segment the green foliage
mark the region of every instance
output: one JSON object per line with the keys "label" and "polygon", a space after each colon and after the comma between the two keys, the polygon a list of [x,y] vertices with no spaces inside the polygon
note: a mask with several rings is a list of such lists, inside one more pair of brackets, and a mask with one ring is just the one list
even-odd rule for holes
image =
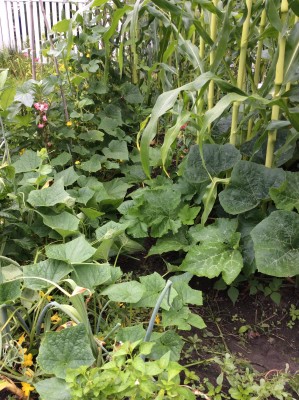
{"label": "green foliage", "polygon": [[[153,398],[153,394],[157,399],[170,398],[196,399],[191,390],[180,385],[179,373],[185,369],[176,362],[171,361],[169,352],[156,361],[143,361],[137,349],[138,342],[130,345],[127,341],[116,351],[113,354],[112,360],[100,369],[96,368],[89,370],[85,367],[78,368],[76,371],[68,370],[66,380],[70,388],[72,399],[95,399],[99,398],[108,399],[123,399],[125,395],[138,399],[148,399]],[[153,344],[141,344],[139,351],[143,354],[148,354]]]}
{"label": "green foliage", "polygon": [[[215,286],[228,289],[228,294],[234,303],[239,300],[238,283],[249,278],[254,283],[254,271],[280,278],[298,275],[299,224],[298,165],[299,95],[295,84],[298,80],[299,28],[297,3],[289,0],[289,10],[281,9],[278,1],[257,2],[252,8],[237,2],[191,1],[187,2],[158,0],[131,2],[96,0],[85,11],[79,10],[72,18],[59,21],[53,28],[55,44],[44,43],[44,56],[57,58],[59,73],[52,71],[52,62],[38,68],[47,70],[41,80],[28,80],[30,59],[17,55],[13,62],[9,54],[1,53],[0,96],[1,143],[0,192],[0,246],[1,250],[0,299],[5,312],[1,314],[1,331],[15,336],[22,327],[28,334],[28,347],[37,358],[35,377],[26,377],[45,400],[87,398],[179,398],[194,399],[197,392],[181,385],[179,374],[185,370],[177,363],[184,344],[178,330],[202,329],[206,325],[193,307],[202,305],[202,293],[190,287],[191,277],[221,278]],[[224,376],[229,384],[229,397],[236,399],[288,398],[284,380],[259,380],[249,369],[238,374],[232,359],[217,362],[222,370],[215,387],[207,383],[208,395],[218,400],[227,396],[221,393]],[[129,264],[133,253],[139,258],[146,256],[163,256],[170,277],[167,282],[155,269],[146,274],[138,270],[126,276],[117,265],[119,261]],[[149,344],[143,342],[150,313],[169,281],[172,287],[160,305]],[[274,279],[267,286],[250,285],[251,294],[261,291],[279,304],[282,279]],[[5,343],[17,354],[16,339]],[[50,319],[54,309],[62,320],[58,323]],[[11,88],[12,76],[23,83]],[[245,39],[244,27],[246,20],[251,23]],[[55,332],[64,322],[73,326]],[[216,22],[215,34],[209,28]],[[116,340],[125,342],[119,349]],[[56,300],[47,303],[49,296]],[[7,373],[12,374],[11,363]]]}
{"label": "green foliage", "polygon": [[55,374],[55,376],[62,379],[66,377],[66,368],[74,369],[84,365],[89,366],[95,361],[88,343],[88,339],[86,330],[83,324],[78,324],[80,325],[65,329],[60,332],[48,332],[45,336],[41,344],[39,351],[38,362],[44,372],[50,374]]}

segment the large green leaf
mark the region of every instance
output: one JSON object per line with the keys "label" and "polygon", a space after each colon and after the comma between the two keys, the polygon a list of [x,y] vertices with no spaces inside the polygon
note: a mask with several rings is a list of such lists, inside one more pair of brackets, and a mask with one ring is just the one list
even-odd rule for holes
{"label": "large green leaf", "polygon": [[180,204],[180,193],[171,187],[165,187],[167,188],[153,190],[146,192],[144,196],[144,202],[140,208],[140,214],[142,219],[147,225],[151,227],[151,236],[156,237],[160,237],[164,235],[169,231],[176,233],[181,226],[181,222],[178,218],[178,208]]}
{"label": "large green leaf", "polygon": [[291,31],[286,43],[286,47],[284,67],[284,84],[291,82],[297,81],[299,78],[299,23],[296,24]]}
{"label": "large green leaf", "polygon": [[279,9],[280,1],[272,0],[266,0],[266,4],[265,2],[267,16],[273,27],[278,31],[282,31],[283,26],[279,14]]}
{"label": "large green leaf", "polygon": [[248,211],[258,206],[261,201],[270,198],[269,189],[273,187],[279,187],[285,179],[285,172],[281,169],[275,168],[271,169],[264,166],[247,161],[239,161],[234,167],[231,176],[231,181],[227,188],[219,194],[219,199],[221,204],[225,211],[233,215]]}
{"label": "large green leaf", "polygon": [[265,219],[256,226],[251,232],[251,236],[253,240],[257,267],[260,272],[273,276],[282,277],[294,276],[299,274],[299,215],[291,211],[274,211]]}
{"label": "large green leaf", "polygon": [[113,221],[109,221],[109,222],[102,226],[96,229],[95,234],[96,232],[96,237],[98,241],[104,241],[102,240],[112,239],[117,237],[124,233],[128,225],[129,224],[125,224],[117,223]]}
{"label": "large green leaf", "polygon": [[54,374],[56,377],[64,379],[65,378],[67,369],[75,369],[83,365],[90,366],[95,361],[89,344],[89,340],[87,335],[85,326],[82,324],[62,330],[59,332],[47,332],[42,341],[39,350],[39,354],[37,358],[37,362],[46,374]]}
{"label": "large green leaf", "polygon": [[81,236],[67,243],[63,244],[54,244],[46,246],[45,250],[48,258],[50,258],[63,261],[67,263],[75,263],[73,264],[81,263],[87,260],[92,257],[96,250],[96,249],[91,246],[83,236]]}
{"label": "large green leaf", "polygon": [[183,347],[184,343],[180,335],[173,331],[169,330],[161,334],[161,333],[154,332],[151,337],[151,341],[155,343],[152,349],[151,353],[149,357],[157,360],[161,358],[165,354],[170,351],[170,359],[173,361],[178,361],[180,358],[180,354]]}
{"label": "large green leaf", "polygon": [[6,304],[13,301],[17,299],[21,296],[20,281],[16,280],[16,281],[7,282],[3,283],[0,284],[0,304]]}
{"label": "large green leaf", "polygon": [[[71,266],[64,262],[51,259],[47,259],[49,260],[42,261],[36,264],[26,265],[23,268],[24,278],[31,277],[36,277],[46,279],[52,282],[57,283],[63,278],[72,270]],[[42,280],[34,279],[24,279],[24,285],[29,288],[39,290],[51,286],[51,283]]]}
{"label": "large green leaf", "polygon": [[75,199],[70,196],[64,189],[63,180],[59,179],[61,180],[55,181],[53,185],[47,188],[36,190],[30,191],[27,201],[34,207],[47,207],[54,206],[61,203],[71,207],[74,203]]}
{"label": "large green leaf", "polygon": [[289,5],[289,6],[296,15],[297,16],[299,16],[299,4],[298,0],[290,0],[288,1]]}
{"label": "large green leaf", "polygon": [[108,264],[98,264],[86,263],[84,264],[74,264],[73,267],[74,272],[73,277],[74,280],[79,286],[91,289],[95,288],[97,286],[110,284],[115,282],[119,278],[121,277],[121,271],[118,267],[114,267]]}
{"label": "large green leaf", "polygon": [[144,293],[145,289],[143,285],[136,281],[130,281],[112,285],[100,293],[103,295],[108,295],[109,299],[116,302],[137,303],[142,297]]}
{"label": "large green leaf", "polygon": [[63,166],[69,162],[72,158],[71,154],[67,152],[62,152],[56,157],[51,160],[51,165],[54,166]]}
{"label": "large green leaf", "polygon": [[96,201],[102,205],[109,205],[119,206],[125,196],[127,191],[132,185],[127,184],[122,178],[116,178],[109,181],[103,183],[101,189],[97,191],[96,197]]}
{"label": "large green leaf", "polygon": [[160,117],[172,108],[175,103],[180,92],[187,90],[200,90],[203,88],[205,88],[213,77],[216,77],[211,73],[209,72],[202,75],[194,81],[188,84],[182,86],[176,89],[171,90],[167,92],[162,93],[158,98],[153,108],[150,120],[144,130],[142,135],[140,148],[142,164],[145,172],[148,177],[150,175],[150,171],[149,148],[150,144],[156,135],[158,122]]}
{"label": "large green leaf", "polygon": [[26,150],[20,157],[13,165],[16,173],[21,173],[33,171],[37,169],[41,163],[41,159],[38,157],[37,153],[31,150]]}
{"label": "large green leaf", "polygon": [[[140,282],[143,286],[145,290],[141,298],[138,302],[134,304],[134,307],[149,307],[153,308],[156,304],[158,298],[165,286],[165,280],[161,276],[161,275],[156,272],[154,273],[140,278]],[[161,307],[163,309],[169,310],[170,307],[169,304],[172,304],[173,299],[177,296],[177,292],[171,288],[169,298],[167,299],[164,298],[162,302]]]}
{"label": "large green leaf", "polygon": [[34,386],[39,395],[41,400],[72,400],[71,390],[65,380],[54,377],[42,380],[41,380],[34,384]]}
{"label": "large green leaf", "polygon": [[63,183],[66,187],[71,185],[76,182],[79,176],[78,175],[75,171],[73,166],[70,167],[56,174],[55,175],[55,181],[57,181],[61,179],[63,179]]}
{"label": "large green leaf", "polygon": [[64,211],[59,214],[50,215],[42,214],[44,224],[48,226],[52,229],[59,233],[62,237],[66,237],[78,233],[78,228],[80,221],[77,217],[65,211]]}
{"label": "large green leaf", "polygon": [[126,101],[130,104],[139,104],[143,102],[143,97],[138,87],[128,82],[127,82],[123,85],[122,86],[122,93]]}
{"label": "large green leaf", "polygon": [[157,254],[161,254],[172,251],[177,251],[182,250],[187,251],[187,248],[188,250],[190,244],[187,239],[186,236],[185,232],[181,230],[180,230],[175,234],[171,233],[158,239],[155,245],[151,247],[148,253],[148,256]]}
{"label": "large green leaf", "polygon": [[190,113],[188,112],[184,112],[178,116],[175,125],[168,129],[166,133],[165,132],[164,140],[163,144],[161,148],[161,157],[164,168],[166,163],[168,154],[171,148],[171,146],[177,137],[181,132],[181,127],[187,122],[190,117]]}
{"label": "large green leaf", "polygon": [[127,160],[129,159],[129,155],[128,151],[127,144],[125,141],[113,140],[109,143],[108,148],[105,148],[102,150],[104,155],[109,159],[120,160]]}
{"label": "large green leaf", "polygon": [[89,160],[81,164],[81,169],[88,172],[96,172],[100,170],[101,168],[101,161],[102,157],[100,155],[96,154],[94,154]]}
{"label": "large green leaf", "polygon": [[184,176],[190,183],[200,183],[208,180],[212,177],[217,177],[220,173],[231,169],[241,158],[240,152],[231,144],[220,145],[214,144],[203,144],[202,148],[204,163],[202,159],[198,145],[191,146],[187,159],[186,167],[184,172]]}
{"label": "large green leaf", "polygon": [[187,271],[197,276],[204,276],[210,278],[218,277],[222,272],[222,276],[227,285],[233,282],[242,270],[243,264],[242,254],[238,250],[234,250],[225,244],[221,243],[205,243],[194,247],[189,251],[180,268],[181,271]]}
{"label": "large green leaf", "polygon": [[286,180],[280,187],[276,188],[270,188],[270,195],[275,204],[277,208],[283,210],[292,211],[295,207],[299,213],[299,172],[286,172]]}
{"label": "large green leaf", "polygon": [[236,232],[237,224],[237,220],[219,219],[213,224],[207,227],[199,227],[198,231],[192,233],[195,240],[202,242],[198,245],[194,245],[187,254],[183,262],[178,270],[189,272],[197,276],[204,276],[210,278],[218,277],[222,272],[222,277],[227,284],[232,283],[239,274],[243,266],[243,261],[241,253],[237,250],[240,237],[240,233]]}

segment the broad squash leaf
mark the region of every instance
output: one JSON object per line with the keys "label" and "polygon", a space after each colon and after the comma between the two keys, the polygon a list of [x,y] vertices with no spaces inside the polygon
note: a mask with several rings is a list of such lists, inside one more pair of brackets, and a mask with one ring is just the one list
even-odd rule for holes
{"label": "broad squash leaf", "polygon": [[203,156],[204,160],[202,160],[198,145],[191,146],[190,151],[187,158],[187,162],[184,175],[189,182],[194,183],[200,183],[208,180],[214,177],[218,177],[220,173],[231,169],[241,158],[240,152],[231,144],[220,145],[214,144],[203,144]]}
{"label": "broad squash leaf", "polygon": [[34,207],[47,207],[54,206],[58,204],[64,204],[71,207],[74,203],[75,199],[70,196],[64,189],[63,180],[59,179],[61,180],[55,181],[53,185],[47,188],[36,190],[32,190],[29,194],[27,201]]}
{"label": "broad squash leaf", "polygon": [[125,282],[113,285],[101,292],[101,295],[108,295],[109,299],[116,302],[137,303],[141,299],[143,295],[145,290],[143,285],[136,281],[132,281],[128,282]]}
{"label": "broad squash leaf", "polygon": [[37,153],[31,150],[26,150],[20,157],[13,165],[16,173],[21,173],[33,171],[37,169],[41,163],[41,161],[40,157],[38,157]]}
{"label": "broad squash leaf", "polygon": [[64,379],[60,379],[55,377],[51,378],[45,379],[34,384],[36,390],[41,397],[39,397],[43,400],[72,400],[71,391],[67,383]]}
{"label": "broad squash leaf", "polygon": [[275,204],[277,208],[282,210],[291,211],[295,208],[299,213],[299,172],[286,172],[286,180],[280,187],[276,188],[270,188],[270,195]]}
{"label": "broad squash leaf", "polygon": [[299,274],[299,266],[298,262],[299,256],[299,215],[291,211],[274,211],[265,219],[256,226],[251,232],[251,236],[253,240],[256,259],[256,264],[259,271],[268,275],[280,277],[285,277],[294,276]]}
{"label": "broad squash leaf", "polygon": [[[52,282],[57,283],[68,274],[72,270],[71,266],[64,262],[51,259],[47,259],[49,260],[42,261],[36,264],[26,265],[23,268],[24,274],[24,278],[35,276],[41,278],[46,279]],[[24,279],[24,285],[29,288],[39,290],[51,286],[51,283],[44,281],[36,279]]]}
{"label": "broad squash leaf", "polygon": [[261,165],[247,161],[239,161],[234,167],[231,176],[231,180],[226,189],[219,194],[219,199],[222,206],[227,213],[235,215],[252,209],[258,206],[261,201],[270,198],[269,189],[273,187],[279,187],[285,179],[285,173],[282,169],[274,168],[271,169]]}
{"label": "broad squash leaf", "polygon": [[71,235],[78,233],[78,228],[80,221],[77,217],[65,211],[61,212],[63,213],[51,215],[41,214],[43,219],[44,224],[48,226],[52,229],[59,233],[64,238]]}
{"label": "broad squash leaf", "polygon": [[67,263],[75,263],[73,264],[81,263],[87,260],[92,257],[96,250],[96,249],[91,246],[83,236],[81,236],[73,240],[64,244],[54,244],[46,246],[45,250],[48,258],[50,258],[63,261]]}
{"label": "broad squash leaf", "polygon": [[67,369],[75,369],[83,365],[90,366],[95,361],[89,344],[89,340],[87,335],[85,325],[81,324],[62,330],[59,332],[47,332],[44,337],[40,346],[37,362],[46,374],[54,374],[56,377],[64,379],[65,378]]}
{"label": "broad squash leaf", "polygon": [[20,281],[16,280],[18,281],[11,281],[5,282],[0,284],[0,304],[6,304],[15,300],[21,296]]}
{"label": "broad squash leaf", "polygon": [[204,228],[199,226],[199,232],[193,232],[193,237],[202,242],[198,245],[194,245],[187,254],[179,270],[189,272],[197,276],[204,276],[210,278],[218,277],[222,272],[222,277],[227,284],[232,283],[239,274],[243,266],[243,259],[241,253],[237,249],[240,238],[240,233],[236,232],[237,224],[237,220],[219,219],[214,224]]}

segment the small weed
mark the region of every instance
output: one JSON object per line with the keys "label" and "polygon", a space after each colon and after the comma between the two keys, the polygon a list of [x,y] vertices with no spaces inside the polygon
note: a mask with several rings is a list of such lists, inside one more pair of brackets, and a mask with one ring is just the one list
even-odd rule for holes
{"label": "small weed", "polygon": [[287,324],[287,326],[291,329],[295,326],[295,322],[298,320],[299,320],[299,309],[296,308],[294,304],[291,304],[289,311],[289,315],[291,319],[290,320]]}

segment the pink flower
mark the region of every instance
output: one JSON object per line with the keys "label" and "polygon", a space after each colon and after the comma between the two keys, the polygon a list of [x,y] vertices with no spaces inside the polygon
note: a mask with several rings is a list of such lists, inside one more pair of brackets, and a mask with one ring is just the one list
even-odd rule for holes
{"label": "pink flower", "polygon": [[44,128],[45,125],[41,123],[40,123],[36,126],[41,129]]}
{"label": "pink flower", "polygon": [[39,62],[39,58],[35,58],[35,62]]}
{"label": "pink flower", "polygon": [[47,116],[45,115],[43,115],[42,119],[45,123],[47,120]]}
{"label": "pink flower", "polygon": [[24,52],[23,55],[25,57],[29,57],[29,56],[28,52]]}
{"label": "pink flower", "polygon": [[47,111],[49,106],[47,103],[41,103],[40,106],[39,110],[43,112],[43,111]]}
{"label": "pink flower", "polygon": [[40,103],[36,102],[38,103],[34,103],[34,107],[36,110],[40,110]]}

